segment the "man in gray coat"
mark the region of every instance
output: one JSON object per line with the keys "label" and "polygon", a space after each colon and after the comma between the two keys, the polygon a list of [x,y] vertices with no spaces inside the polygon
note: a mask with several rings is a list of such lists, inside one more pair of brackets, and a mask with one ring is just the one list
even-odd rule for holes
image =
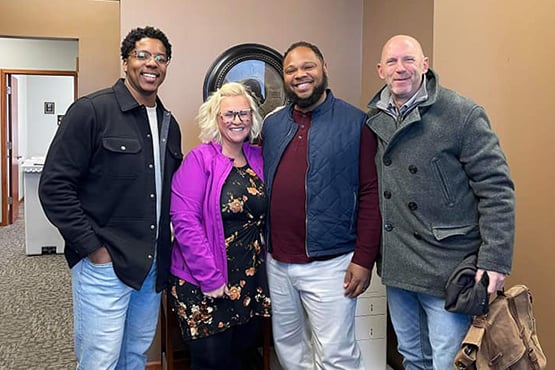
{"label": "man in gray coat", "polygon": [[467,98],[439,85],[437,74],[430,69],[419,42],[410,36],[398,35],[388,40],[383,49],[380,62],[377,66],[378,74],[387,83],[369,103],[368,124],[378,137],[377,165],[383,226],[379,271],[387,290],[389,310],[406,369],[449,369],[471,321],[471,316],[445,310],[445,283],[455,267],[468,255],[477,254],[477,283],[486,271],[489,278],[488,292],[492,293],[503,287],[505,277],[511,270],[514,234],[514,187],[509,175],[508,165],[484,109]]}

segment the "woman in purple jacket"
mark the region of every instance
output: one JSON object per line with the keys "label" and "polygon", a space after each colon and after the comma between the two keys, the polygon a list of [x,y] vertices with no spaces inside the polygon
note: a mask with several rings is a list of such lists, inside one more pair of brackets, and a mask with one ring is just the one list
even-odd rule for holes
{"label": "woman in purple jacket", "polygon": [[191,369],[242,369],[250,348],[254,347],[260,328],[259,317],[269,317],[271,308],[264,261],[266,253],[263,239],[267,201],[263,181],[261,148],[253,144],[260,134],[262,123],[255,101],[242,84],[231,82],[224,85],[210,96],[201,106],[197,118],[201,131],[201,144],[189,152],[172,180],[171,216],[176,238],[173,244],[169,299],[178,319],[183,337],[188,343],[191,356]]}

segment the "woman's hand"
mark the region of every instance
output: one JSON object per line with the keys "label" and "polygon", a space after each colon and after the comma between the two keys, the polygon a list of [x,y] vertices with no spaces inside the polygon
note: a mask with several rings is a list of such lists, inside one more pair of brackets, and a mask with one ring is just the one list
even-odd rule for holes
{"label": "woman's hand", "polygon": [[222,286],[212,291],[206,292],[204,292],[204,295],[207,296],[214,298],[220,298],[224,296],[225,295],[229,295],[229,290],[226,284],[223,284]]}

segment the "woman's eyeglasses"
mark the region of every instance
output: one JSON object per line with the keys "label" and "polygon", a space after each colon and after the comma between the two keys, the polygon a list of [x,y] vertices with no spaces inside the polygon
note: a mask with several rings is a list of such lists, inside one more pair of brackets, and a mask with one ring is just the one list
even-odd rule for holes
{"label": "woman's eyeglasses", "polygon": [[220,112],[220,115],[222,119],[225,123],[229,123],[234,121],[236,116],[240,118],[239,119],[242,123],[250,121],[252,118],[252,111],[250,110],[242,110],[238,111],[232,111]]}

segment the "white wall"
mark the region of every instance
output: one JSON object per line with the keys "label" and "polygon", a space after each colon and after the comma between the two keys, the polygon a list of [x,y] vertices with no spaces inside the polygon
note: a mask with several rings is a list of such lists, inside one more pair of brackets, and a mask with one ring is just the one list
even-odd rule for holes
{"label": "white wall", "polygon": [[78,40],[67,40],[12,38],[0,37],[0,68],[5,69],[57,70],[70,71],[77,71],[78,45]]}
{"label": "white wall", "polygon": [[[57,129],[57,115],[64,115],[69,105],[73,102],[74,86],[74,78],[69,76],[14,75],[18,82],[18,120],[17,125],[18,139],[18,153],[21,157],[19,161],[19,199],[24,197],[24,189],[23,162],[27,159],[33,157],[42,157],[46,155],[49,146]],[[44,105],[46,101],[55,103],[55,114],[44,114]]]}
{"label": "white wall", "polygon": [[[23,173],[22,164],[27,151],[27,108],[27,94],[18,94],[17,108],[18,112],[18,141],[17,145],[19,153],[18,153],[21,157],[19,161],[19,179],[23,180]],[[17,81],[18,87],[18,91],[27,91],[27,76],[23,75],[13,76]],[[19,187],[18,192],[20,201],[24,196],[24,186],[23,181],[18,181]]]}
{"label": "white wall", "polygon": [[[45,156],[51,141],[57,129],[57,115],[64,115],[68,107],[73,101],[73,88],[74,80],[72,76],[39,76],[33,75],[27,77],[26,95],[27,105],[25,109],[27,117],[27,146],[25,154],[20,151],[20,154],[27,158],[35,156]],[[55,110],[54,114],[44,114],[44,102],[55,102]]]}
{"label": "white wall", "polygon": [[[0,69],[17,70],[31,70],[74,71],[78,71],[78,62],[79,48],[77,39],[59,39],[4,37],[0,37]],[[25,102],[20,100],[18,110],[20,118],[27,119],[27,113],[24,107]],[[20,150],[27,147],[28,143],[25,142],[26,136],[20,137]],[[23,194],[22,187],[23,185],[22,176],[20,176],[19,187],[20,198]],[[0,164],[0,176],[5,172],[5,163]],[[42,151],[44,146],[42,143],[38,149]],[[26,127],[20,127],[19,130],[26,130]],[[21,87],[24,88],[26,82],[23,82]],[[8,112],[0,112],[1,116]],[[2,194],[0,188],[0,199],[2,199]],[[19,155],[26,156],[22,151]],[[20,81],[26,81],[25,79],[19,78]],[[73,84],[72,86],[72,98],[73,100]]]}

